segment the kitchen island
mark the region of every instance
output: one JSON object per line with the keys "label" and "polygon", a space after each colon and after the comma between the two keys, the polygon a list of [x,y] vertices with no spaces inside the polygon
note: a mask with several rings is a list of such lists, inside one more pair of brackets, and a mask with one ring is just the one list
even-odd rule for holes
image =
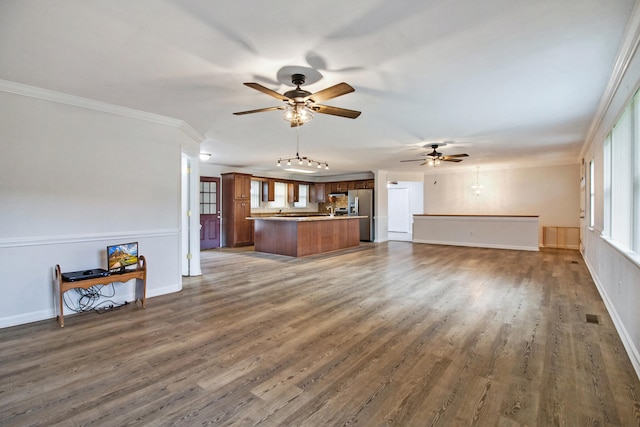
{"label": "kitchen island", "polygon": [[359,246],[360,238],[359,223],[361,216],[302,215],[295,216],[249,217],[255,222],[254,235],[255,251],[283,255],[295,257],[300,257]]}

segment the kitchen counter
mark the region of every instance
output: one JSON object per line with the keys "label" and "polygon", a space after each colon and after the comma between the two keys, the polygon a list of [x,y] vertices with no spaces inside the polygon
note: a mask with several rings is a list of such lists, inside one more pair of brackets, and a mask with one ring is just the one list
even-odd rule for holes
{"label": "kitchen counter", "polygon": [[288,215],[264,217],[249,217],[248,219],[255,221],[254,236],[255,251],[261,252],[300,257],[359,246],[360,240],[359,223],[361,216],[334,215],[303,215],[295,216]]}

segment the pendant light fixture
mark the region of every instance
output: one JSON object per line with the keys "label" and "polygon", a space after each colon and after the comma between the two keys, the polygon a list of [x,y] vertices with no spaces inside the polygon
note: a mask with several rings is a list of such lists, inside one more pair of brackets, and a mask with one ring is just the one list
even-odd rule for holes
{"label": "pendant light fixture", "polygon": [[[329,169],[328,163],[326,161],[322,161],[314,160],[308,157],[299,155],[300,126],[296,126],[296,154],[294,157],[286,158],[279,158],[276,165],[278,167],[282,167],[282,163],[285,163],[287,167],[291,166],[293,161],[297,160],[297,164],[302,166],[306,163],[306,167],[313,167],[314,163],[316,165],[316,169],[321,169],[324,167],[325,171]],[[288,168],[284,170],[287,170],[295,172],[310,173],[314,173],[318,171],[316,170]]]}
{"label": "pendant light fixture", "polygon": [[479,167],[476,167],[476,184],[471,186],[471,187],[474,191],[475,195],[478,196],[481,194],[481,190],[485,187],[479,184]]}

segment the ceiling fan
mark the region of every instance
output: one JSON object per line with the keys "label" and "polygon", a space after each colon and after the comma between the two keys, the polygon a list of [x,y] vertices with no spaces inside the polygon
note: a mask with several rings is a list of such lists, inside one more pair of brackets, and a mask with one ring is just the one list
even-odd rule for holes
{"label": "ceiling fan", "polygon": [[400,160],[403,162],[424,161],[421,165],[437,166],[441,161],[456,162],[460,162],[463,160],[458,157],[468,157],[467,153],[445,156],[441,153],[437,152],[437,148],[439,147],[439,144],[431,144],[432,152],[424,154],[427,157],[424,159]]}
{"label": "ceiling fan", "polygon": [[362,112],[347,109],[317,104],[319,102],[335,98],[349,93],[354,92],[354,88],[344,82],[319,91],[314,93],[305,90],[299,87],[305,83],[305,75],[301,74],[293,74],[290,79],[296,88],[281,94],[265,87],[257,83],[244,83],[244,85],[264,93],[282,101],[284,101],[285,105],[232,113],[235,115],[241,115],[276,110],[284,110],[284,119],[290,122],[292,127],[299,126],[312,119],[314,113],[319,113],[354,119],[359,116]]}

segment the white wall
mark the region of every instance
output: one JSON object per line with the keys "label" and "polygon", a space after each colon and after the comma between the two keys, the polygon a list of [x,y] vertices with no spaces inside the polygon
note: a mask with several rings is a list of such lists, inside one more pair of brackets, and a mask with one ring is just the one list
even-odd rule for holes
{"label": "white wall", "polygon": [[[63,272],[107,266],[105,250],[108,244],[137,241],[148,262],[147,297],[181,290],[180,248],[181,152],[194,152],[195,141],[179,127],[181,122],[33,88],[21,92],[19,85],[11,88],[5,81],[0,94],[0,264],[0,327],[54,317],[53,274],[55,265],[60,264]],[[117,301],[132,300],[133,282],[117,286]]]}
{"label": "white wall", "polygon": [[640,41],[640,12],[637,5],[631,17],[626,39],[623,43],[615,69],[604,97],[599,112],[594,119],[590,135],[583,148],[583,159],[586,165],[593,159],[595,172],[595,224],[592,229],[582,223],[583,239],[583,256],[589,268],[600,293],[620,335],[638,376],[640,377],[640,304],[640,263],[637,256],[630,255],[616,247],[614,242],[601,235],[604,223],[603,212],[603,141],[640,85],[640,56],[635,49]]}
{"label": "white wall", "polygon": [[[542,226],[555,226],[578,227],[580,210],[580,168],[578,163],[570,165],[548,166],[517,169],[483,170],[481,167],[478,171],[469,169],[445,173],[440,173],[436,175],[432,172],[425,177],[424,192],[424,213],[433,214],[482,215],[539,215],[539,241],[542,246]],[[477,181],[484,187],[479,195],[475,194],[472,187]]]}

